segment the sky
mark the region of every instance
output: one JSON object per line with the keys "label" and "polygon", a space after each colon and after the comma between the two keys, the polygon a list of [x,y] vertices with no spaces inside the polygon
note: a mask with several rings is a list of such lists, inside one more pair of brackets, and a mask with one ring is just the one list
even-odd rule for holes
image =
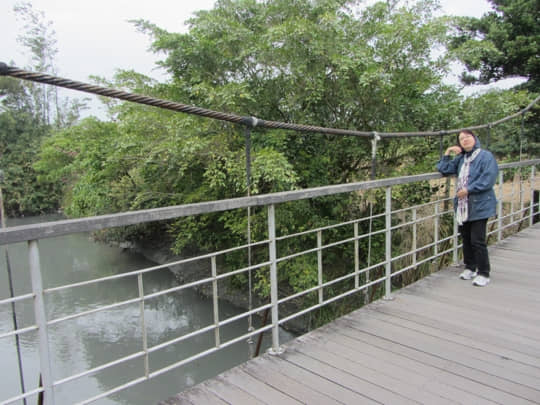
{"label": "sky", "polygon": [[[216,0],[39,0],[31,0],[34,10],[44,11],[46,20],[52,21],[56,35],[58,52],[56,62],[58,76],[80,81],[89,82],[89,76],[95,75],[111,79],[117,69],[131,69],[162,81],[167,77],[162,70],[156,69],[155,62],[161,57],[148,51],[150,40],[146,35],[138,32],[129,20],[134,19],[145,19],[170,32],[187,32],[187,26],[183,23],[198,10],[212,8]],[[22,23],[16,19],[13,6],[21,0],[0,0],[0,35],[2,45],[0,51],[0,62],[23,68],[29,65],[29,56],[24,54],[24,49],[16,39],[22,28]],[[458,15],[479,17],[490,9],[488,0],[440,0],[444,14]],[[80,97],[87,96],[71,91],[66,91],[69,96]],[[457,82],[457,77],[450,77],[450,81]],[[99,108],[94,105],[91,109]]]}

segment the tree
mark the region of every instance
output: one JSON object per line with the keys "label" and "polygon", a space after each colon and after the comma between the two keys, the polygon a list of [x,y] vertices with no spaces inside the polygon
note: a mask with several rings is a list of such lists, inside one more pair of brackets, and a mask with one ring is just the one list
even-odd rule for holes
{"label": "tree", "polygon": [[[445,18],[434,18],[437,2],[423,1],[408,7],[394,2],[383,2],[358,10],[356,1],[336,0],[277,0],[265,2],[253,0],[219,0],[213,10],[201,11],[191,20],[188,34],[170,33],[143,19],[134,24],[153,39],[152,49],[165,55],[160,64],[172,75],[169,83],[158,84],[135,72],[120,72],[108,86],[222,111],[271,120],[374,131],[425,130],[458,126],[460,102],[456,90],[441,83],[448,65],[445,53],[434,59],[434,48],[445,46],[448,24]],[[38,167],[42,173],[64,180],[66,194],[65,207],[72,215],[91,215],[243,196],[247,194],[244,128],[214,120],[125,103],[111,105],[114,122],[105,124],[87,120],[56,134],[45,144]],[[370,174],[371,140],[256,128],[252,133],[252,174],[251,195],[368,179]],[[129,228],[118,236],[136,241],[158,239],[183,255],[193,249],[208,251],[245,244],[247,216],[244,210],[178,219],[170,222]],[[277,234],[288,234],[363,216],[366,205],[356,193],[281,204],[276,214]],[[380,142],[378,152],[378,177],[430,169],[438,154],[438,141],[420,138]],[[311,285],[318,276],[315,256],[281,263],[280,277],[284,287],[293,290]],[[334,278],[345,272],[344,259],[351,250],[336,248],[324,256],[334,264],[325,277]],[[265,240],[267,231],[265,211],[253,210],[251,221],[252,240]],[[280,255],[313,247],[313,240],[298,238],[280,247]],[[267,271],[262,270],[255,275],[255,285],[262,296],[268,293]],[[246,259],[233,253],[226,258],[237,267]],[[428,187],[417,194],[419,201],[430,196]],[[339,239],[341,229],[331,236]]]}
{"label": "tree", "polygon": [[[52,26],[52,21],[45,21],[45,14],[41,11],[34,10],[31,3],[25,2],[20,2],[13,7],[17,18],[24,24],[24,31],[18,35],[17,39],[20,44],[30,52],[31,58],[31,64],[30,69],[34,71],[55,74],[54,64],[54,60],[57,53],[55,32]],[[60,110],[58,103],[58,91],[56,87],[43,84],[29,83],[26,85],[32,97],[33,103],[33,108],[37,116],[43,124],[50,125],[54,117],[59,121],[58,117]]]}
{"label": "tree", "polygon": [[457,18],[456,31],[451,46],[460,60],[464,63],[467,70],[461,77],[465,84],[481,83],[485,84],[509,77],[523,77],[527,79],[527,87],[533,91],[538,91],[540,87],[540,61],[538,57],[540,53],[540,17],[538,0],[489,0],[494,10],[489,12],[480,18]]}
{"label": "tree", "polygon": [[[439,125],[432,119],[439,105],[433,101],[450,100],[449,92],[440,85],[447,66],[444,55],[437,59],[432,58],[433,47],[444,44],[447,26],[445,20],[432,17],[437,4],[424,0],[411,7],[400,7],[394,2],[380,2],[356,15],[355,1],[310,1],[304,0],[261,2],[245,1],[218,1],[214,10],[200,12],[192,21],[189,34],[169,33],[145,21],[137,21],[137,27],[154,38],[152,49],[167,56],[160,64],[174,77],[174,97],[197,105],[275,120],[345,128],[379,131],[428,129]],[[365,164],[371,160],[369,143],[358,139],[284,133],[279,147],[302,175],[300,181],[302,187],[348,181],[369,172]]]}
{"label": "tree", "polygon": [[[70,125],[78,119],[80,110],[84,107],[84,103],[78,100],[60,99],[56,87],[22,81],[7,77],[0,77],[0,167],[5,173],[5,184],[2,185],[5,191],[5,206],[7,214],[12,216],[44,213],[56,209],[59,201],[59,189],[55,184],[48,182],[39,182],[33,164],[40,149],[42,139],[48,137],[52,130]],[[24,30],[18,37],[19,42],[28,50],[31,60],[30,70],[55,74],[54,59],[57,52],[55,35],[51,22],[47,22],[43,13],[33,9],[30,3],[19,3],[13,8],[16,14],[24,23]]]}

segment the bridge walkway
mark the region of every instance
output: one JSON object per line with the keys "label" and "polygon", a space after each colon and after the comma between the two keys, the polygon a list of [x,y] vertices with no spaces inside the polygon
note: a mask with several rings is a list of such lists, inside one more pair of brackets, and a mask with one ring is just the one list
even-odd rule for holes
{"label": "bridge walkway", "polygon": [[487,288],[480,288],[458,278],[461,269],[454,267],[446,268],[396,292],[393,300],[379,300],[312,332],[306,334],[286,344],[282,355],[265,354],[245,363],[162,402],[162,405],[187,404],[360,404],[364,403],[405,404],[413,403],[434,404],[523,404],[540,403],[540,223],[489,248],[492,266],[492,282]]}

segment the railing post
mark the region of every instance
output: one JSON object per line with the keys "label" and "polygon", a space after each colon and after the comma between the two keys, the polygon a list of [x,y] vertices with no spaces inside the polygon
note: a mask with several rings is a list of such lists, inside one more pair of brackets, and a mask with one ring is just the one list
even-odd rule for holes
{"label": "railing post", "polygon": [[511,228],[513,227],[514,223],[514,208],[515,188],[515,173],[512,177],[511,199],[510,210],[510,222]]}
{"label": "railing post", "polygon": [[317,232],[317,251],[318,273],[318,294],[319,304],[322,304],[323,300],[323,293],[322,286],[323,282],[322,255],[322,231],[320,230],[318,231]]}
{"label": "railing post", "polygon": [[499,172],[499,191],[498,212],[498,241],[499,243],[502,239],[502,233],[503,219],[502,221],[503,213],[503,193],[504,175],[502,170],[500,171]]}
{"label": "railing post", "polygon": [[385,223],[386,227],[385,236],[385,251],[386,255],[385,278],[385,294],[384,299],[389,300],[394,299],[391,295],[391,271],[392,265],[391,261],[392,257],[391,244],[391,191],[391,187],[386,187],[385,212]]}
{"label": "railing post", "polygon": [[521,166],[519,169],[519,178],[520,206],[520,216],[519,214],[520,219],[519,223],[521,226],[521,223],[525,220],[526,214],[525,216],[524,199],[523,179],[522,172],[523,174]]}
{"label": "railing post", "polygon": [[270,273],[271,307],[272,325],[272,347],[268,352],[272,354],[279,354],[283,352],[279,345],[279,327],[278,304],[278,292],[277,269],[276,237],[275,222],[275,207],[273,203],[268,206],[268,225],[269,247]]}
{"label": "railing post", "polygon": [[355,222],[353,226],[354,226],[354,260],[355,266],[354,264],[355,280],[355,289],[359,289],[359,273],[358,275],[359,269],[359,239],[358,241],[359,233],[359,227],[358,222]]}
{"label": "railing post", "polygon": [[137,275],[140,304],[139,308],[140,310],[141,329],[143,344],[143,350],[145,354],[144,359],[145,371],[145,375],[148,379],[149,373],[149,360],[147,338],[147,332],[145,318],[144,288],[143,281],[143,274],[141,273]]}
{"label": "railing post", "polygon": [[417,257],[417,209],[415,206],[412,211],[413,228],[412,235],[412,249],[413,253],[412,262],[413,266],[416,267]]}
{"label": "railing post", "polygon": [[[370,207],[369,225],[368,232],[368,248],[367,263],[367,267],[370,267],[371,263],[371,256],[372,234],[373,212],[373,204],[371,201],[369,205]],[[365,304],[368,304],[370,300],[370,286],[364,289],[365,294],[364,299]],[[370,270],[365,271],[365,282],[367,285],[370,281]]]}
{"label": "railing post", "polygon": [[220,340],[219,317],[219,306],[218,294],[217,275],[217,271],[216,256],[211,256],[211,265],[212,279],[213,301],[213,310],[214,324],[215,346],[220,348]]}
{"label": "railing post", "polygon": [[438,255],[439,230],[439,201],[437,201],[435,205],[434,212],[435,217],[434,220],[434,260],[436,260]]}
{"label": "railing post", "polygon": [[[534,164],[531,168],[530,183],[530,211],[529,226],[533,226],[534,222],[535,211],[534,208],[534,192],[535,172],[535,168]],[[540,211],[540,206],[539,209]]]}
{"label": "railing post", "polygon": [[453,263],[456,267],[459,263],[458,258],[458,246],[459,242],[458,237],[458,225],[457,220],[455,214],[453,217]]}
{"label": "railing post", "polygon": [[34,308],[35,318],[38,329],[39,352],[41,377],[44,390],[44,404],[48,405],[55,404],[52,372],[48,339],[47,321],[44,303],[42,278],[40,266],[39,250],[37,240],[29,240],[28,245],[29,263],[32,289],[34,296]]}

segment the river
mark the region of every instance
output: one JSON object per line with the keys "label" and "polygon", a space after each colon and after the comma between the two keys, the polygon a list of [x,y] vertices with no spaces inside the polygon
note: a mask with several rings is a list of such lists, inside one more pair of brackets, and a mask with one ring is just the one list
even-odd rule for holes
{"label": "river", "polygon": [[[58,380],[141,350],[142,346],[139,304],[133,304],[56,324],[49,328],[49,343],[54,380]],[[39,246],[44,288],[102,277],[154,265],[140,255],[92,241],[89,234],[75,234],[67,236],[41,240]],[[204,358],[96,402],[97,404],[114,405],[127,404],[132,405],[156,403],[240,363],[249,358],[248,343],[241,342]],[[145,302],[145,319],[150,347],[212,323],[213,315],[212,302],[191,290],[179,292],[158,297]],[[133,298],[137,291],[137,280],[133,276],[95,285],[67,289],[46,298],[47,319],[90,309],[125,299]],[[144,374],[143,359],[136,359],[88,377],[84,377],[56,388],[55,393],[56,404],[70,404],[106,391]],[[0,338],[0,402],[20,393],[20,387],[14,337]],[[212,346],[213,332],[179,343],[156,352],[152,356],[150,363],[152,371]],[[26,390],[35,389],[39,380],[39,367],[37,333],[30,332],[20,335],[24,379]],[[26,244],[10,245],[8,249],[16,295],[31,292]],[[145,293],[167,289],[178,284],[170,271],[164,269],[144,276]],[[18,328],[34,324],[32,302],[27,301],[16,305]],[[243,320],[224,327],[221,332],[222,342],[247,332],[247,321]],[[0,299],[8,299],[9,293],[5,255],[3,247],[0,258]],[[13,330],[11,305],[0,305],[0,334]],[[238,308],[221,301],[220,310],[222,319],[241,312]],[[36,217],[8,221],[8,226],[12,226],[37,222]],[[293,337],[282,330],[279,341],[284,342]],[[262,348],[270,347],[270,337],[267,332]],[[40,221],[60,219],[53,216],[39,217]],[[37,403],[34,396],[27,403]]]}

